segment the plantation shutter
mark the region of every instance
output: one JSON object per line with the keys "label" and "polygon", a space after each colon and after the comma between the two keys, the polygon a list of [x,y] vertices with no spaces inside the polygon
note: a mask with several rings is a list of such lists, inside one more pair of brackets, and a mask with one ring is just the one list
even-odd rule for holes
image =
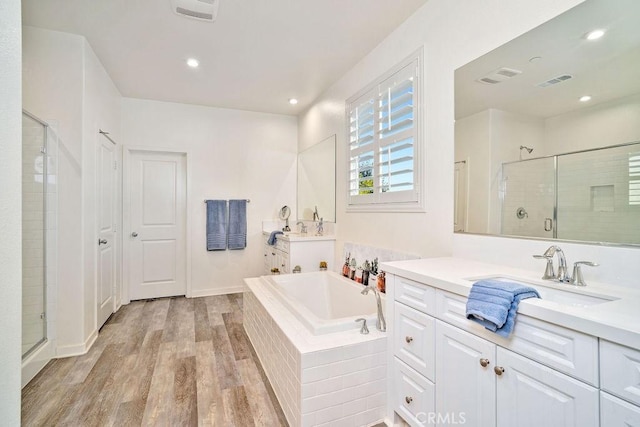
{"label": "plantation shutter", "polygon": [[349,204],[354,205],[360,204],[416,202],[418,198],[416,178],[416,156],[417,126],[416,122],[417,88],[417,59],[405,66],[388,78],[376,84],[373,89],[348,103],[350,164],[349,175]]}
{"label": "plantation shutter", "polygon": [[640,153],[630,153],[629,156],[629,205],[640,205]]}

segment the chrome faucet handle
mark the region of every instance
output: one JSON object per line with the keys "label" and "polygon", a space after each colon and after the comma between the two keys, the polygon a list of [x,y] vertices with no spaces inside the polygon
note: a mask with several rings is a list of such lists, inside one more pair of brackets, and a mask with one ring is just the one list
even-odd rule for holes
{"label": "chrome faucet handle", "polygon": [[362,325],[360,332],[362,334],[368,334],[369,332],[369,330],[367,326],[367,320],[364,318],[359,318],[354,321],[358,322],[361,321],[363,322]]}
{"label": "chrome faucet handle", "polygon": [[556,276],[554,271],[553,262],[553,256],[543,255],[534,255],[532,256],[536,259],[545,259],[547,262],[545,269],[545,271],[542,277],[543,280],[552,280],[556,279]]}
{"label": "chrome faucet handle", "polygon": [[600,265],[594,262],[586,261],[579,261],[574,263],[573,270],[573,274],[570,283],[576,286],[585,286],[588,284],[584,280],[583,273],[582,275],[581,265],[591,266],[592,267],[596,267]]}

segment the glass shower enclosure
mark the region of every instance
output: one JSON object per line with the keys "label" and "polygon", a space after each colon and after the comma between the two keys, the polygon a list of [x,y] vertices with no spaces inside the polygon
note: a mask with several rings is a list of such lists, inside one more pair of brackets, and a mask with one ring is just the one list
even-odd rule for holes
{"label": "glass shower enclosure", "polygon": [[47,341],[47,286],[52,272],[47,268],[52,264],[55,253],[53,249],[55,242],[55,193],[56,189],[55,160],[56,144],[52,137],[53,133],[47,124],[27,112],[23,112],[22,123],[23,127],[22,136],[22,273],[23,294],[22,303],[22,355],[23,360]]}

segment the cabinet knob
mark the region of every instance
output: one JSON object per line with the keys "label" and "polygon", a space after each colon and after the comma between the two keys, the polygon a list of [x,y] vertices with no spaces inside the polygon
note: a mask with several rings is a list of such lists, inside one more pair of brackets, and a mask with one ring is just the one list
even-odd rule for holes
{"label": "cabinet knob", "polygon": [[490,361],[489,360],[485,358],[481,358],[479,361],[480,365],[483,367],[487,367],[490,363]]}
{"label": "cabinet knob", "polygon": [[411,404],[411,403],[413,400],[413,398],[409,396],[407,396],[405,397],[405,401],[407,404]]}
{"label": "cabinet knob", "polygon": [[500,366],[496,366],[495,368],[494,366],[494,371],[496,375],[501,376],[505,371],[505,369],[504,368]]}
{"label": "cabinet knob", "polygon": [[407,336],[406,335],[405,340],[407,343],[411,343],[413,341],[413,337],[409,336]]}

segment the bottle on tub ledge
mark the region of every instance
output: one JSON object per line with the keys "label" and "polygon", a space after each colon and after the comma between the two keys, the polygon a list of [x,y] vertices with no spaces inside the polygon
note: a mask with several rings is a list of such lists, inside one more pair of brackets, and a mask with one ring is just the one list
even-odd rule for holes
{"label": "bottle on tub ledge", "polygon": [[386,272],[382,271],[378,274],[377,281],[377,286],[379,291],[383,293],[386,293],[386,282],[385,273]]}
{"label": "bottle on tub ledge", "polygon": [[368,285],[373,287],[377,287],[378,266],[378,258],[376,257],[372,262],[370,271]]}
{"label": "bottle on tub ledge", "polygon": [[367,260],[366,259],[362,267],[362,278],[361,283],[366,286],[367,286],[369,282],[370,272],[371,267],[369,261]]}
{"label": "bottle on tub ledge", "polygon": [[355,278],[357,267],[357,263],[355,258],[351,258],[350,265],[349,277],[351,280],[355,280]]}
{"label": "bottle on tub ledge", "polygon": [[326,271],[328,267],[327,262],[325,261],[320,261],[319,266],[319,270],[322,271]]}
{"label": "bottle on tub ledge", "polygon": [[343,276],[348,278],[350,275],[350,268],[349,264],[350,260],[350,253],[348,253],[346,257],[345,262],[342,268],[342,274]]}

